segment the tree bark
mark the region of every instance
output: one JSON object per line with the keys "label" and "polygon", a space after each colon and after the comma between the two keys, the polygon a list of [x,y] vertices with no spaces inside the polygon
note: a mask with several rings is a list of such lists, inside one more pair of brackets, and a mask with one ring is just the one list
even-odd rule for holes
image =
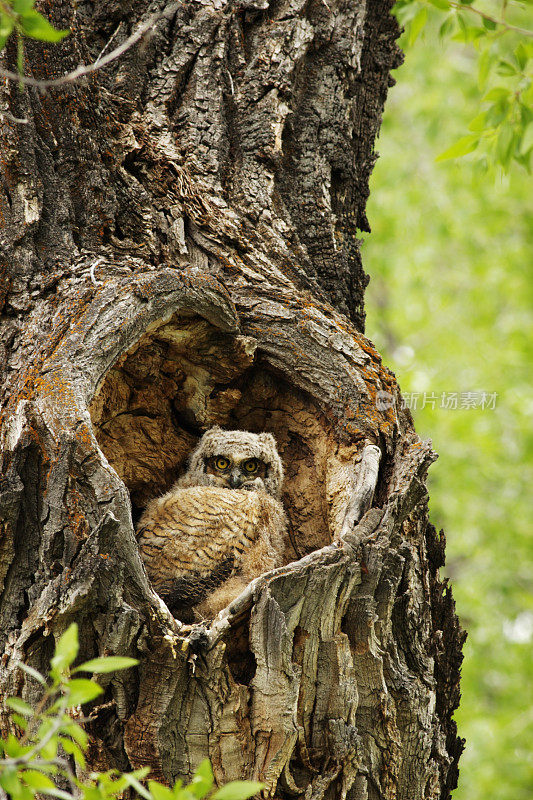
{"label": "tree bark", "polygon": [[[27,44],[27,70],[36,77],[57,77],[119,44],[150,14],[160,14],[149,37],[86,81],[50,89],[4,90],[1,109],[28,123],[2,122],[2,238],[0,576],[1,691],[32,698],[35,689],[17,665],[20,660],[46,671],[55,640],[74,619],[79,624],[82,658],[114,653],[140,658],[139,668],[105,678],[105,696],[92,707],[90,765],[94,768],[151,766],[153,776],[168,781],[190,776],[201,759],[210,757],[217,782],[247,777],[265,781],[268,796],[363,800],[449,798],[462,746],[451,716],[458,703],[462,640],[451,594],[437,573],[444,560],[444,538],[428,523],[426,473],[436,454],[417,435],[394,378],[363,331],[363,273],[356,230],[369,230],[364,213],[376,137],[392,68],[401,62],[388,0],[241,0],[63,3],[40,4],[57,27],[71,27],[72,35],[58,45]],[[290,524],[284,566],[259,578],[207,628],[207,645],[195,655],[186,629],[151,588],[138,554],[133,525],[146,502],[172,485],[201,433],[213,424],[275,433],[286,470],[284,501]]]}

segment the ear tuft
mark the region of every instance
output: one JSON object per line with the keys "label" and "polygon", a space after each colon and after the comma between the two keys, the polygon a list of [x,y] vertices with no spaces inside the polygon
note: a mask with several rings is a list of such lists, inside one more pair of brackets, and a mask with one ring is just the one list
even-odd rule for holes
{"label": "ear tuft", "polygon": [[223,432],[221,428],[217,425],[210,428],[204,433],[199,441],[204,445],[208,442],[213,438],[217,436]]}
{"label": "ear tuft", "polygon": [[219,425],[215,425],[210,428],[203,434],[204,436],[208,434],[218,433],[222,431],[222,430]]}

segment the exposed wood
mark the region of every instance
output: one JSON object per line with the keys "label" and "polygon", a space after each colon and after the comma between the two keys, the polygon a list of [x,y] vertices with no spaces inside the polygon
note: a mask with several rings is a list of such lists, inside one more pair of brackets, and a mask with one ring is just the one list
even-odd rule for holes
{"label": "exposed wood", "polygon": [[[140,668],[102,678],[106,693],[92,711],[90,763],[93,768],[150,766],[154,776],[167,781],[189,776],[202,758],[210,756],[218,783],[243,776],[262,779],[271,797],[313,800],[445,800],[455,784],[461,744],[451,716],[458,703],[462,639],[449,590],[438,580],[445,542],[428,523],[425,477],[435,454],[417,435],[394,378],[362,331],[364,276],[356,233],[367,228],[364,210],[389,71],[400,61],[388,1],[354,4],[340,0],[204,0],[175,4],[175,16],[161,19],[152,37],[86,82],[46,93],[3,91],[2,102],[28,126],[2,126],[2,299],[0,389],[1,482],[0,487],[0,691],[31,697],[34,689],[16,665],[21,660],[46,670],[54,641],[74,618],[80,626],[83,658],[114,653],[139,657]],[[138,553],[133,524],[148,500],[170,488],[201,433],[213,424],[275,434],[285,467],[284,504],[290,522],[282,567],[260,576],[205,629],[186,627],[172,616],[149,582]],[[28,45],[28,64],[35,75],[55,76],[97,56],[113,33],[118,46],[138,22],[171,2],[111,2],[49,4],[50,16],[59,27],[73,27],[74,35],[55,46]]]}
{"label": "exposed wood", "polygon": [[365,512],[371,508],[377,484],[381,453],[378,447],[374,445],[367,445],[362,452],[360,464],[354,476],[354,480],[350,490],[349,498],[339,537],[343,540],[352,530],[355,525],[361,518]]}

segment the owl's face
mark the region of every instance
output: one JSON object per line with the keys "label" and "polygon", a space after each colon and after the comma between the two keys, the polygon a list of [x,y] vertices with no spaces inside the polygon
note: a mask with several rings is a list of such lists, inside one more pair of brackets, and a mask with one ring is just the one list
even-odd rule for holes
{"label": "owl's face", "polygon": [[205,473],[214,477],[213,485],[235,489],[256,489],[260,487],[264,488],[264,481],[268,472],[268,465],[259,458],[249,457],[241,458],[231,455],[218,454],[204,459]]}
{"label": "owl's face", "polygon": [[270,433],[262,433],[258,434],[246,431],[227,431],[215,426],[206,432],[200,440],[189,461],[189,469],[184,477],[187,481],[187,485],[210,485],[225,488],[264,491],[279,499],[283,478],[283,466],[277,450],[275,439]]}

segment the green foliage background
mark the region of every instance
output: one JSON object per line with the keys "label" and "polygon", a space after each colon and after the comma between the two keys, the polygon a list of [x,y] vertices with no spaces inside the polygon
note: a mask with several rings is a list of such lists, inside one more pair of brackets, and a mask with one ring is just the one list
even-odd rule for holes
{"label": "green foliage background", "polygon": [[456,715],[460,733],[467,741],[454,800],[529,800],[533,795],[533,708],[531,702],[533,623],[533,558],[530,497],[533,484],[531,419],[533,404],[529,381],[533,352],[532,284],[533,196],[530,177],[518,164],[506,175],[483,172],[474,155],[459,160],[435,162],[436,157],[463,134],[479,105],[476,53],[450,41],[443,44],[429,27],[408,51],[405,65],[395,74],[398,82],[390,93],[378,147],[381,156],[375,168],[368,211],[372,234],[365,240],[363,258],[371,279],[367,297],[367,333],[384,355],[385,361],[396,373],[404,392],[497,392],[496,409],[447,410],[429,405],[413,412],[419,435],[432,438],[441,459],[430,470],[431,519],[448,534],[447,564],[443,572],[451,577],[459,616],[468,633],[462,676],[462,704]]}

